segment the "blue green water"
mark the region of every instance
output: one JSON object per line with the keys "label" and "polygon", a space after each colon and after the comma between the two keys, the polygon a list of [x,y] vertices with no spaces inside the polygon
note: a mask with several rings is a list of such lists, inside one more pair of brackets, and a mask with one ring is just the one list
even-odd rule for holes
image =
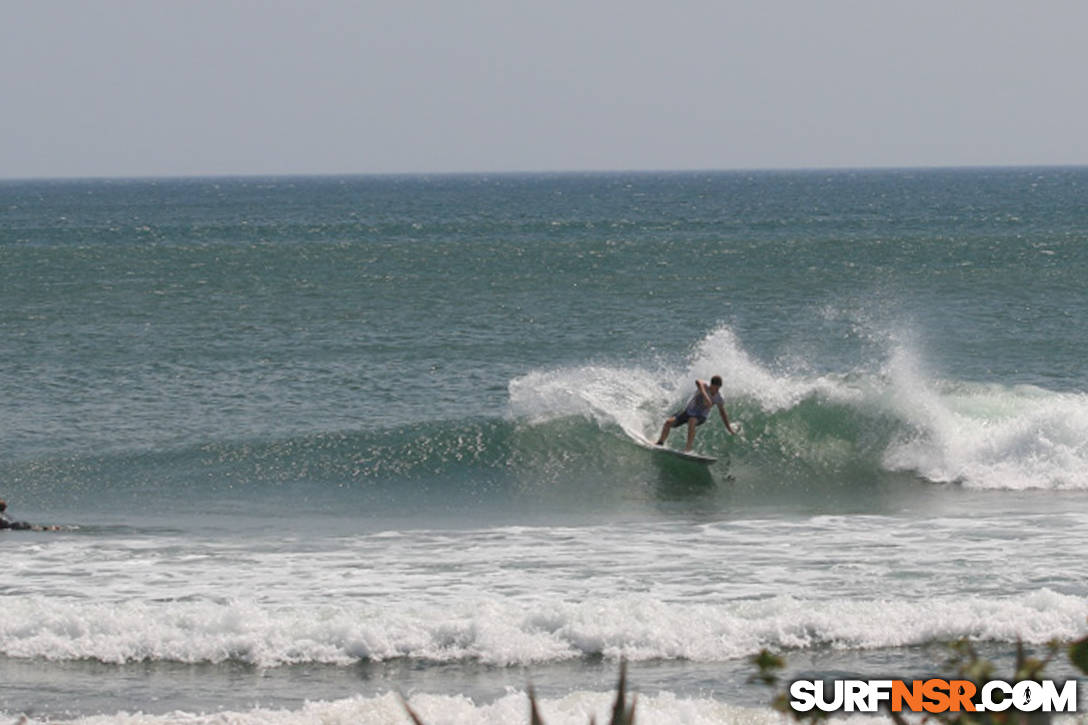
{"label": "blue green water", "polygon": [[[1081,542],[1088,527],[1088,286],[1088,169],[1029,169],[0,182],[0,491],[15,518],[63,526],[60,532],[0,532],[10,571],[0,579],[0,667],[11,684],[0,711],[89,715],[141,709],[153,720],[172,710],[245,712],[270,697],[296,715],[307,697],[333,705],[358,695],[358,718],[381,721],[387,691],[406,686],[428,696],[477,698],[460,722],[487,722],[486,704],[536,670],[553,699],[586,697],[587,668],[606,691],[619,656],[634,660],[632,675],[668,696],[700,698],[701,713],[767,701],[744,681],[744,656],[764,645],[782,649],[814,668],[923,666],[914,648],[966,634],[995,647],[1079,633],[1088,610]],[[694,380],[717,374],[741,435],[733,439],[715,417],[699,430],[696,448],[723,458],[709,469],[662,459],[631,444],[629,434],[652,435],[694,390]],[[103,695],[102,680],[133,685]],[[190,683],[164,695],[179,671]]]}

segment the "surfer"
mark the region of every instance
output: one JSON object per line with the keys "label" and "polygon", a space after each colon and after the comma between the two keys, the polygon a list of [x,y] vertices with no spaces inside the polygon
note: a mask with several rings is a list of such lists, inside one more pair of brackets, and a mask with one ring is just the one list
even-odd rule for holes
{"label": "surfer", "polygon": [[720,393],[722,382],[721,377],[716,375],[711,378],[709,384],[701,380],[696,380],[697,391],[685,409],[679,412],[666,420],[660,436],[655,445],[664,445],[672,429],[686,423],[688,427],[685,451],[690,452],[693,446],[696,427],[704,423],[712,407],[717,407],[725,426],[730,433],[735,436],[736,432],[730,423],[724,405],[724,401]]}
{"label": "surfer", "polygon": [[6,513],[7,505],[3,499],[0,499],[0,529],[46,531],[50,531],[59,530],[59,527],[53,526],[38,526],[25,522],[12,520]]}

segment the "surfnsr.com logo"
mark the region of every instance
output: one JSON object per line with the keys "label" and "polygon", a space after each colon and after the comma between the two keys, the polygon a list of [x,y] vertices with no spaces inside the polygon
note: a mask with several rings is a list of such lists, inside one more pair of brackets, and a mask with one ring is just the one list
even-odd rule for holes
{"label": "surfnsr.com logo", "polygon": [[1077,712],[1077,680],[1070,680],[1060,684],[1052,680],[1009,682],[994,680],[985,683],[980,687],[968,680],[929,679],[925,680],[796,680],[789,687],[789,705],[795,712],[809,712],[815,709],[825,712],[844,712],[875,713],[885,706],[893,712],[937,713],[954,712],[1000,712],[1012,709],[1021,712]]}

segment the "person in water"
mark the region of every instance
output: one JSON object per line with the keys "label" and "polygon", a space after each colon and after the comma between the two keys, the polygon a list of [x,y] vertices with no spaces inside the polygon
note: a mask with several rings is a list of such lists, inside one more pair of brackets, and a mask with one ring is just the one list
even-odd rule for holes
{"label": "person in water", "polygon": [[697,391],[688,404],[686,408],[666,420],[660,436],[656,443],[663,446],[671,431],[675,427],[687,424],[687,437],[685,451],[691,452],[693,445],[696,427],[704,423],[712,407],[716,406],[726,428],[732,436],[737,434],[730,423],[724,405],[724,401],[720,393],[722,382],[721,376],[713,376],[708,384],[701,380],[696,380]]}
{"label": "person in water", "polygon": [[3,499],[0,499],[0,530],[8,529],[15,530],[54,531],[60,528],[56,526],[38,526],[25,522],[12,520],[6,513],[7,505]]}

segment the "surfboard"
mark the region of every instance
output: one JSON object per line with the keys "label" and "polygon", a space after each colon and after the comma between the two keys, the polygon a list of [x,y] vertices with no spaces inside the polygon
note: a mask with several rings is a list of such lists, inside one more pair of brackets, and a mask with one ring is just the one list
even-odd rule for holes
{"label": "surfboard", "polygon": [[664,445],[659,446],[642,436],[628,433],[634,442],[640,446],[660,454],[673,456],[685,460],[706,465],[712,464],[718,460],[716,457],[702,455],[694,452],[687,452],[670,448]]}

